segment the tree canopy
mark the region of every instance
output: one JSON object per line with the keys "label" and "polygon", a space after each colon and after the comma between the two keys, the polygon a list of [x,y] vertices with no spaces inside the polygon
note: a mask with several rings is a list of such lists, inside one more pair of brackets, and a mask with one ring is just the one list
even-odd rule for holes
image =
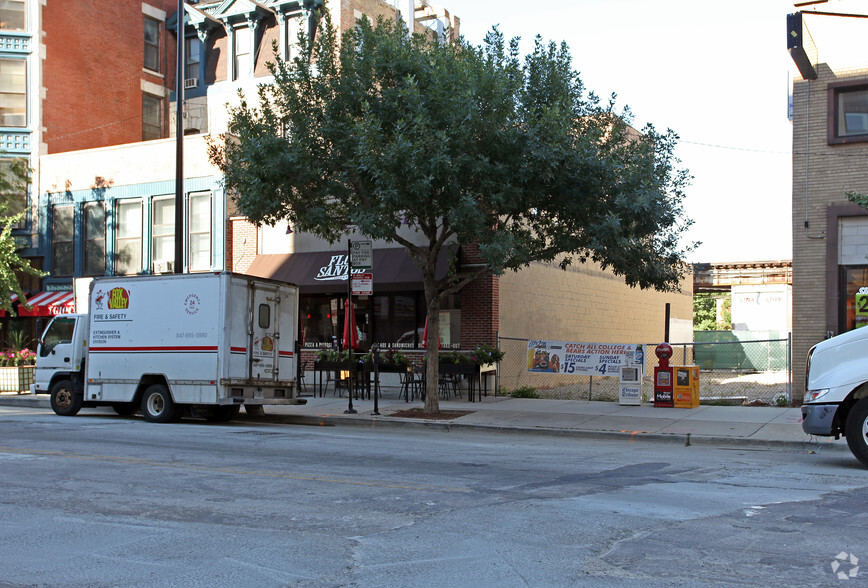
{"label": "tree canopy", "polygon": [[[566,44],[544,43],[538,36],[532,53],[521,59],[516,38],[509,42],[494,28],[480,46],[423,35],[408,35],[400,24],[382,19],[374,25],[364,17],[339,39],[325,11],[314,40],[299,36],[299,56],[292,62],[273,61],[274,83],[262,85],[255,104],[244,99],[231,111],[229,133],[210,145],[210,158],[224,173],[226,188],[252,222],[270,224],[285,218],[296,228],[334,242],[352,231],[406,247],[422,269],[429,323],[429,358],[436,358],[440,300],[483,273],[520,269],[537,260],[567,265],[590,260],[622,277],[629,286],[677,291],[686,269],[683,259],[690,247],[678,242],[689,223],[682,209],[683,189],[690,178],[672,154],[677,138],[673,132],[659,133],[650,124],[638,132],[630,127],[630,111],[617,112],[614,97],[605,102],[585,90]],[[434,274],[438,253],[451,244],[477,247],[486,267],[455,268],[439,281]],[[436,361],[429,361],[426,410],[437,410]],[[415,230],[415,238],[407,238],[402,226]]]}
{"label": "tree canopy", "polygon": [[25,296],[18,277],[22,274],[41,276],[42,272],[31,267],[29,261],[21,258],[18,252],[20,248],[12,233],[13,228],[18,224],[27,212],[23,210],[26,200],[22,200],[22,195],[26,195],[30,177],[30,170],[25,160],[16,158],[8,168],[0,168],[0,291],[5,293],[0,298],[0,309],[14,315],[11,294],[16,294],[19,300],[24,300]]}

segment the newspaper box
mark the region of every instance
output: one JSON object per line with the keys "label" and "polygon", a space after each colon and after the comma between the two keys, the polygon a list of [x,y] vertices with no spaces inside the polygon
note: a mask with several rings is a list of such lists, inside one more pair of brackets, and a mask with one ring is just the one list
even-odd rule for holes
{"label": "newspaper box", "polygon": [[673,395],[674,407],[681,408],[694,408],[699,406],[699,366],[673,366],[674,372],[674,380]]}
{"label": "newspaper box", "polygon": [[640,405],[642,397],[642,380],[641,367],[637,366],[621,366],[620,370],[619,385],[619,405]]}

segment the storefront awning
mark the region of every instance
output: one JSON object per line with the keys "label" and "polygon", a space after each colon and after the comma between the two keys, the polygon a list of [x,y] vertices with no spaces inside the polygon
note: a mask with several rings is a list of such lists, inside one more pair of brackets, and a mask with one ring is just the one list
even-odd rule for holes
{"label": "storefront awning", "polygon": [[60,291],[58,292],[40,292],[28,298],[26,304],[30,306],[29,310],[22,304],[18,305],[18,316],[52,316],[63,313],[74,312],[74,294],[70,291]]}
{"label": "storefront awning", "polygon": [[[301,293],[328,293],[345,294],[347,289],[347,252],[331,252],[327,251],[286,254],[261,254],[256,257],[247,271],[248,275],[278,280],[295,284],[299,287]],[[422,273],[405,248],[373,249],[372,270],[363,270],[373,274],[374,292],[422,290]],[[436,278],[442,278],[447,274],[450,257],[448,252],[444,248],[438,258]]]}

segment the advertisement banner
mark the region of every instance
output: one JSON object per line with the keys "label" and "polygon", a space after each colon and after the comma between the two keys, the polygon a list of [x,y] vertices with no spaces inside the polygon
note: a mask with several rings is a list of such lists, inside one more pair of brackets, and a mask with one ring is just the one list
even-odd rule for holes
{"label": "advertisement banner", "polygon": [[644,368],[644,344],[576,343],[572,342],[539,340],[529,340],[527,349],[528,371],[533,372],[596,376],[605,376],[618,377],[622,366],[638,366]]}

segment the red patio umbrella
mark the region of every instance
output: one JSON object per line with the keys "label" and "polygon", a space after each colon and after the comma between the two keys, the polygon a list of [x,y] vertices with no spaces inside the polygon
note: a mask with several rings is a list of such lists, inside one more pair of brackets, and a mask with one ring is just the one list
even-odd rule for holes
{"label": "red patio umbrella", "polygon": [[345,349],[357,349],[359,346],[359,342],[356,322],[355,317],[353,302],[349,299],[345,307],[345,318],[342,342],[342,347]]}
{"label": "red patio umbrella", "polygon": [[[427,349],[428,325],[428,318],[426,315],[426,319],[423,333],[422,342],[422,347]],[[438,333],[438,349],[442,349],[442,345]]]}

